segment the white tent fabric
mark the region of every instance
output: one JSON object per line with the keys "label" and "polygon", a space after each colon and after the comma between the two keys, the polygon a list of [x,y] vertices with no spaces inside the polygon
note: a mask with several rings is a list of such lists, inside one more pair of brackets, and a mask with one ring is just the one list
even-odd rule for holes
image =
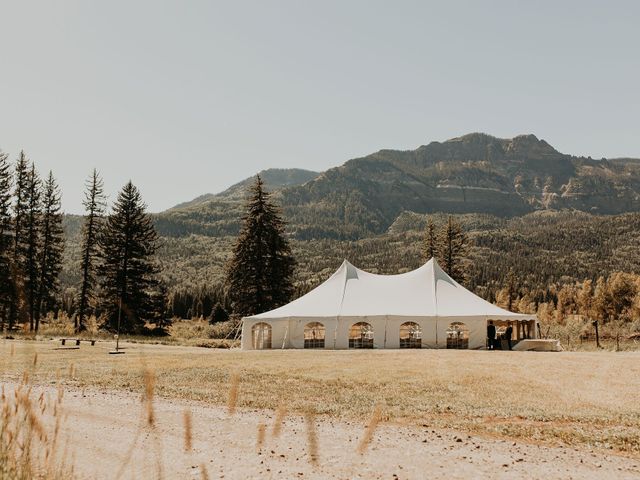
{"label": "white tent fabric", "polygon": [[[271,348],[302,348],[304,344],[304,327],[310,322],[320,322],[326,329],[325,348],[348,348],[349,327],[360,320],[373,326],[374,343],[377,348],[398,348],[398,336],[401,323],[410,321],[419,324],[422,330],[423,345],[436,348],[443,345],[446,328],[453,322],[463,322],[469,329],[469,348],[479,348],[485,346],[486,320],[532,321],[536,316],[513,313],[492,304],[474,294],[457,283],[442,270],[434,258],[418,269],[398,275],[379,275],[360,270],[345,260],[338,270],[326,281],[305,295],[279,308],[243,319],[242,349],[252,349],[252,325],[263,322],[271,326]],[[535,329],[530,329],[529,336],[535,336]]]}

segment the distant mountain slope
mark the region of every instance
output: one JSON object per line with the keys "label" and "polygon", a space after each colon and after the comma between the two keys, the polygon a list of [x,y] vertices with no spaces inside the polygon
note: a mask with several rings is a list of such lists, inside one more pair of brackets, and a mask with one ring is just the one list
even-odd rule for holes
{"label": "distant mountain slope", "polygon": [[[289,175],[297,179],[288,184],[277,174],[278,181],[273,182],[276,198],[283,208],[291,232],[299,239],[322,238],[357,239],[385,232],[403,212],[485,213],[502,217],[520,216],[537,210],[573,209],[592,213],[609,214],[640,211],[640,162],[632,159],[600,160],[563,154],[533,135],[522,135],[507,140],[480,133],[474,133],[442,142],[434,142],[410,151],[384,150],[351,161],[318,175],[309,171],[309,177]],[[205,196],[156,216],[158,228],[163,235],[177,236],[193,233],[212,235],[234,234],[238,230],[244,189],[250,178],[217,195]]]}
{"label": "distant mountain slope", "polygon": [[[299,185],[303,184],[316,178],[320,174],[317,172],[296,168],[288,169],[284,169],[272,168],[258,172],[266,186],[269,191],[276,191],[284,187]],[[190,201],[179,204],[166,211],[177,210],[194,207],[215,199],[224,198],[243,199],[246,193],[246,189],[253,181],[255,177],[250,177],[233,185],[224,191],[216,194],[204,194]]]}

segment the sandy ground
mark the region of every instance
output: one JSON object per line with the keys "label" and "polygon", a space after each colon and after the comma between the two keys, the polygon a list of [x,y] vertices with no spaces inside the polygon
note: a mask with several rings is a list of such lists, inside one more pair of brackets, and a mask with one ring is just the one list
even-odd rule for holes
{"label": "sandy ground", "polygon": [[[322,417],[315,418],[318,447],[318,464],[312,466],[308,452],[308,432],[304,417],[293,415],[285,417],[280,436],[275,439],[271,433],[275,415],[272,411],[239,410],[231,417],[226,409],[201,403],[160,399],[154,399],[155,428],[146,427],[145,413],[139,393],[84,391],[69,389],[64,392],[63,406],[64,418],[60,439],[65,447],[67,462],[74,464],[76,473],[82,478],[164,478],[169,479],[210,478],[242,479],[251,478],[335,478],[339,479],[504,478],[514,479],[547,478],[608,478],[623,479],[640,478],[640,460],[596,451],[544,446],[467,435],[461,432],[431,429],[427,426],[406,426],[381,423],[377,428],[367,451],[361,456],[355,451],[365,429],[365,424]],[[184,411],[190,411],[193,421],[192,450],[185,453]],[[52,400],[57,396],[53,387],[36,387],[35,396],[42,391]],[[262,448],[257,448],[258,430],[261,423],[267,427]]]}

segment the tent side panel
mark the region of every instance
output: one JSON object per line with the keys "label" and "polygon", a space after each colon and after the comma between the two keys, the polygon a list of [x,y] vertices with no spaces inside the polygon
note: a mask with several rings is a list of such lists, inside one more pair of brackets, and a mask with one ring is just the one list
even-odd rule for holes
{"label": "tent side panel", "polygon": [[251,337],[251,328],[254,323],[254,321],[243,318],[242,321],[241,345],[241,350],[252,350]]}
{"label": "tent side panel", "polygon": [[419,324],[422,332],[422,348],[431,348],[433,349],[441,347],[441,341],[438,343],[439,338],[437,333],[438,319],[435,317],[417,317],[414,321]]}

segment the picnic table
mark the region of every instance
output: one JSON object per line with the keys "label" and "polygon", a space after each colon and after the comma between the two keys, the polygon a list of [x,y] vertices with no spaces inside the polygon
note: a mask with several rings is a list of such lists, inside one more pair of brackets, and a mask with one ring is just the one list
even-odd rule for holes
{"label": "picnic table", "polygon": [[65,345],[67,341],[75,342],[75,345],[78,346],[80,345],[81,341],[87,342],[91,342],[91,346],[94,346],[96,341],[95,339],[90,339],[70,338],[61,338],[61,345]]}

